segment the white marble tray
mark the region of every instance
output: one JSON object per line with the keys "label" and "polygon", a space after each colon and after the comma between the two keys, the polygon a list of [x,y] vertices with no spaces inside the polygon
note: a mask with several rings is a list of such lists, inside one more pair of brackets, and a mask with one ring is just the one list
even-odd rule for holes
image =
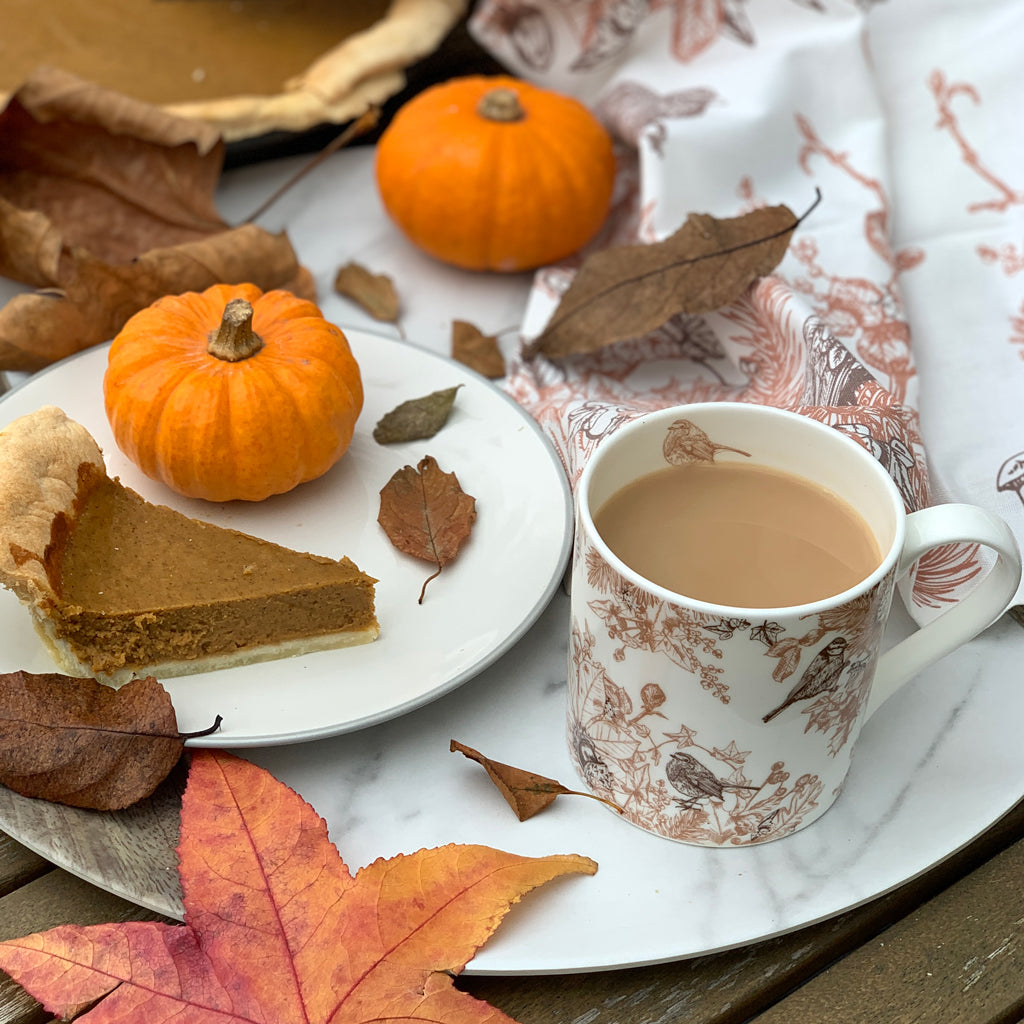
{"label": "white marble tray", "polygon": [[[845,793],[821,820],[797,835],[754,849],[705,850],[658,839],[631,827],[595,801],[564,796],[532,820],[520,824],[478,766],[448,749],[452,736],[499,759],[574,783],[563,739],[563,710],[568,600],[560,593],[521,642],[477,678],[425,708],[367,730],[309,743],[239,751],[303,794],[326,819],[341,854],[353,870],[381,856],[452,842],[481,843],[530,855],[578,851],[600,862],[596,876],[565,878],[532,893],[517,906],[468,968],[474,974],[527,974],[579,972],[686,958],[768,938],[840,913],[898,886],[967,844],[1014,805],[1021,795],[1019,723],[1024,719],[1024,689],[1016,683],[1024,647],[1024,630],[1007,618],[896,695],[865,727]],[[50,860],[120,895],[171,915],[180,913],[174,854],[178,810],[173,786],[167,786],[156,799],[122,814],[106,815],[57,807],[0,790],[0,827]]]}

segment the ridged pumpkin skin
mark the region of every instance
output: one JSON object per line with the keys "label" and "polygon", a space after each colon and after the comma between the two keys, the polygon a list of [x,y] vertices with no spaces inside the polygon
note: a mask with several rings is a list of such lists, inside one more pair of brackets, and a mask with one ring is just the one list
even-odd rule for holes
{"label": "ridged pumpkin skin", "polygon": [[[119,449],[147,475],[183,495],[215,501],[244,500],[259,501],[322,475],[341,458],[350,445],[363,400],[360,371],[342,331],[325,320],[317,306],[282,290],[263,293],[253,284],[216,285],[203,292],[164,297],[131,317],[111,345],[104,381],[105,411]],[[217,335],[229,301],[244,298],[252,305],[252,331],[264,345],[249,357],[230,362],[207,351],[210,339]]]}
{"label": "ridged pumpkin skin", "polygon": [[[441,261],[468,269],[512,272],[531,269],[563,259],[592,239],[607,216],[615,171],[613,148],[607,132],[592,114],[576,100],[507,76],[468,76],[430,87],[405,104],[382,134],[376,150],[376,175],[379,193],[388,214],[414,244]],[[517,120],[495,120],[481,113],[481,102],[489,103],[496,89],[513,92],[523,115]]]}

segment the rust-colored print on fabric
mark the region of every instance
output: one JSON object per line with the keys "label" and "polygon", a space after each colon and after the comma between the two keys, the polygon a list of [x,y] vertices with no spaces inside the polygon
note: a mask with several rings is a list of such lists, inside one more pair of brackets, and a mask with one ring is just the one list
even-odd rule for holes
{"label": "rust-colored print on fabric", "polygon": [[[969,213],[990,212],[1004,213],[1014,207],[1024,205],[1024,190],[1014,188],[986,165],[979,151],[969,143],[967,136],[953,108],[953,101],[958,97],[969,98],[977,107],[982,104],[981,96],[975,86],[965,82],[950,82],[941,70],[935,69],[929,77],[928,86],[935,100],[939,115],[937,128],[948,133],[956,146],[963,163],[997,193],[995,198],[970,202],[966,208]],[[1007,278],[1024,271],[1024,250],[1011,243],[1007,243],[997,248],[986,244],[978,244],[976,251],[982,263],[999,268]],[[1010,317],[1011,330],[1009,344],[1020,346],[1019,355],[1024,359],[1024,299],[1016,315]]]}

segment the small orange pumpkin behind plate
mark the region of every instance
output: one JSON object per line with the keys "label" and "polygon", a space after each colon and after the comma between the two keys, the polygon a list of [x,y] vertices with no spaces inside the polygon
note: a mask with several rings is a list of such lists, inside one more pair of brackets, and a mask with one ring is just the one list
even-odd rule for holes
{"label": "small orange pumpkin behind plate", "polygon": [[360,371],[342,330],[325,320],[317,305],[280,290],[264,293],[253,284],[216,285],[200,293],[166,296],[131,317],[111,345],[103,386],[106,414],[119,449],[145,473],[183,495],[215,501],[242,499],[256,502],[323,475],[348,450],[364,400]]}
{"label": "small orange pumpkin behind plate", "polygon": [[607,216],[616,171],[611,138],[596,117],[577,99],[507,76],[464,76],[428,88],[406,103],[383,132],[376,149],[376,179],[385,210],[413,243],[437,259],[466,269],[512,272],[535,268],[567,257],[592,239]]}

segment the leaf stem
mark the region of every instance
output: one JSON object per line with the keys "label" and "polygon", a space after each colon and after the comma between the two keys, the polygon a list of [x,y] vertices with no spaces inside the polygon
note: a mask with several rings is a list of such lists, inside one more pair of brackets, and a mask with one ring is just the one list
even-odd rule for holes
{"label": "leaf stem", "polygon": [[379,121],[381,110],[379,106],[373,105],[353,121],[295,174],[283,184],[246,218],[242,223],[252,223],[264,213],[298,182],[328,157],[344,146],[354,138],[372,129]]}
{"label": "leaf stem", "polygon": [[619,813],[624,815],[625,811],[624,808],[609,799],[603,798],[592,793],[583,791],[568,790],[562,795],[576,795],[589,798],[605,804]]}
{"label": "leaf stem", "polygon": [[204,729],[196,731],[178,734],[180,738],[185,739],[197,738],[211,735],[220,729],[222,721],[222,716],[217,714],[212,725]]}
{"label": "leaf stem", "polygon": [[441,574],[442,568],[440,564],[439,564],[435,572],[428,576],[423,583],[418,600],[418,604],[422,604],[423,602],[427,585]]}

